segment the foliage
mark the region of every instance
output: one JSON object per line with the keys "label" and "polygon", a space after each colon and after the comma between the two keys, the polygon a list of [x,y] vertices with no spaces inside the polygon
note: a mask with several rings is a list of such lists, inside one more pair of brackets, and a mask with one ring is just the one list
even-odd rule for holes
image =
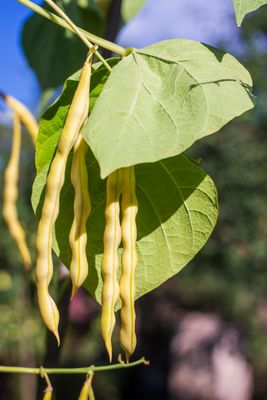
{"label": "foliage", "polygon": [[[158,163],[141,165],[136,168],[136,173],[138,185],[137,194],[139,203],[138,226],[138,246],[139,260],[136,279],[137,287],[136,298],[158,286],[167,279],[176,273],[191,260],[207,240],[215,224],[217,216],[217,197],[216,190],[212,181],[204,172],[185,156],[181,155]],[[35,211],[41,207],[40,197],[45,185],[47,174],[68,109],[68,99],[72,98],[78,79],[77,74],[66,82],[65,87],[61,96],[44,115],[41,121],[37,145],[36,162],[38,172],[33,189],[33,203]],[[100,301],[102,284],[101,273],[101,261],[103,250],[104,213],[105,199],[105,182],[101,180],[97,163],[91,153],[87,158],[90,196],[92,200],[92,211],[89,219],[88,230],[89,240],[87,251],[90,269],[86,285],[93,297]],[[68,234],[73,218],[72,206],[73,202],[73,192],[70,182],[68,170],[61,199],[60,212],[55,228],[55,250],[67,267],[70,263],[70,252],[68,240]],[[94,72],[92,76],[91,98],[94,99],[95,93],[99,94],[106,78],[106,71],[102,67]],[[95,104],[93,100],[91,107]]]}
{"label": "foliage", "polygon": [[[111,74],[97,64],[92,75],[91,98],[91,115],[84,129],[84,135],[99,163],[103,178],[116,169],[137,164],[136,171],[138,186],[139,211],[138,218],[138,265],[136,277],[136,298],[150,291],[168,279],[188,263],[205,243],[213,229],[217,215],[216,191],[212,183],[199,168],[180,154],[196,140],[214,132],[234,117],[253,107],[250,76],[246,70],[231,56],[196,42],[184,40],[165,41],[134,52],[121,61],[111,60],[113,67]],[[67,80],[60,98],[47,112],[41,120],[36,153],[37,174],[33,190],[33,202],[35,210],[40,210],[42,203],[41,195],[45,185],[47,175],[79,76],[79,72]],[[100,178],[98,166],[92,154],[88,158],[90,196],[93,206],[87,229],[89,237],[87,252],[90,266],[89,276],[85,285],[93,297],[100,301],[102,284],[101,271],[101,260],[103,252],[105,185]],[[67,178],[61,198],[60,214],[56,223],[54,235],[56,252],[67,267],[70,263],[70,254],[68,234],[72,219],[73,193]],[[174,87],[169,77],[175,81]],[[151,161],[158,162],[150,166]]]}
{"label": "foliage", "polygon": [[250,12],[254,11],[260,7],[267,4],[267,0],[233,0],[235,9],[237,23],[239,27],[240,26],[246,14],[250,13]]}
{"label": "foliage", "polygon": [[[61,28],[54,24],[49,23],[41,16],[34,14],[28,19],[24,25],[22,35],[22,43],[28,62],[35,72],[41,86],[42,90],[52,89],[62,84],[69,75],[81,66],[81,60],[85,58],[86,50],[83,45],[72,32],[66,32]],[[93,33],[102,36],[104,32],[105,20],[105,14],[102,13],[94,2],[90,2],[88,8],[82,0],[78,4],[72,1],[64,0],[61,4],[63,3],[65,11],[74,21],[79,26],[88,30]],[[35,40],[38,36],[38,42]]]}

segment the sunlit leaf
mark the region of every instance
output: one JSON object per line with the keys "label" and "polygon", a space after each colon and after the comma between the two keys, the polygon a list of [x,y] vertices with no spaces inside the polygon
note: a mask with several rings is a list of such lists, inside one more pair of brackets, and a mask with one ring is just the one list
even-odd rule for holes
{"label": "sunlit leaf", "polygon": [[256,10],[262,6],[267,4],[267,0],[233,0],[234,6],[235,8],[236,18],[238,26],[240,26],[246,14]]}
{"label": "sunlit leaf", "polygon": [[251,92],[252,83],[249,73],[234,57],[201,43],[189,40],[178,39],[160,42],[140,50],[135,50],[114,67],[108,80],[83,131],[83,136],[90,146],[99,164],[103,178],[116,169],[147,162],[153,162],[180,154],[198,140],[217,131],[232,119],[240,115],[254,106],[254,101]]}

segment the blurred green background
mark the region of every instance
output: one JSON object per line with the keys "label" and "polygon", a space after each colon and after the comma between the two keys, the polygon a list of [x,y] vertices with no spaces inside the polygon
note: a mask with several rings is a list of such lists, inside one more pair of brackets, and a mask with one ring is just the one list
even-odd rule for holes
{"label": "blurred green background", "polygon": [[[209,173],[217,184],[220,208],[218,224],[207,245],[182,272],[155,291],[137,301],[137,324],[138,346],[135,357],[144,356],[151,361],[151,366],[124,371],[97,374],[94,383],[97,400],[155,399],[164,400],[262,400],[267,399],[267,162],[267,11],[264,7],[247,18],[241,30],[237,33],[232,13],[227,20],[235,45],[233,49],[253,76],[258,103],[254,110],[231,123],[219,133],[195,144],[187,154],[201,161],[201,167]],[[1,365],[54,366],[74,367],[108,363],[99,330],[100,307],[82,289],[69,308],[66,300],[69,290],[64,269],[57,261],[59,284],[54,283],[54,290],[61,299],[61,307],[66,313],[66,336],[62,347],[59,351],[49,334],[45,333],[37,308],[32,273],[25,273],[17,250],[0,215],[0,361]],[[77,68],[86,50],[73,38],[38,17],[34,17],[27,21],[22,36],[22,43],[28,61],[39,79],[40,97],[37,113],[39,115],[67,76]],[[163,39],[171,35],[160,26],[160,15],[152,14],[157,2],[152,0],[138,16],[133,19],[133,25],[126,25],[133,35],[123,36],[126,31],[120,30],[125,22],[120,14],[120,1],[102,2],[102,10],[92,1],[59,2],[78,24],[96,33],[115,39],[120,29],[119,40],[128,45],[135,40],[134,33],[151,14]],[[23,137],[19,207],[19,215],[28,232],[27,236],[34,258],[34,234],[36,226],[30,203],[31,185],[34,178],[34,153],[26,133]],[[31,400],[40,398],[44,384],[33,376],[0,374],[0,399]],[[55,399],[68,400],[77,398],[84,376],[59,376],[52,378],[55,389]],[[4,110],[0,129],[0,188],[3,186],[3,170],[9,155],[11,131],[9,113]],[[229,31],[224,35],[225,26],[219,26],[221,32],[218,36],[219,14],[214,25],[214,33],[218,46],[229,48],[233,45]],[[193,32],[196,27],[188,22],[187,30]],[[205,32],[205,18],[198,32]],[[182,16],[177,8],[177,26]],[[119,345],[115,342],[115,350],[119,353]],[[209,27],[212,45],[213,30]],[[199,22],[202,14],[194,17]],[[48,57],[48,48],[54,57]],[[201,9],[201,1],[196,1]]]}

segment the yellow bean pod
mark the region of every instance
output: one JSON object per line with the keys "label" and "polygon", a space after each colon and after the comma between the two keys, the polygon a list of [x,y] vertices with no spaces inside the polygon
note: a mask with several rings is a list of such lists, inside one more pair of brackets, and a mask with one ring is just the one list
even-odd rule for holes
{"label": "yellow bean pod", "polygon": [[91,210],[91,205],[88,187],[88,175],[86,163],[86,154],[88,150],[88,146],[80,134],[74,146],[74,151],[71,169],[71,181],[75,191],[74,206],[74,218],[69,237],[69,241],[72,252],[72,257],[70,267],[70,274],[72,281],[72,298],[74,297],[78,289],[84,282],[88,274],[88,264],[86,252],[87,236],[86,224]]}
{"label": "yellow bean pod", "polygon": [[95,400],[95,398],[92,386],[92,382],[93,374],[91,374],[91,375],[85,382],[81,390],[78,400]]}
{"label": "yellow bean pod", "polygon": [[47,387],[44,392],[43,399],[44,400],[52,400],[53,394],[53,389],[51,387]]}
{"label": "yellow bean pod", "polygon": [[25,240],[25,232],[18,219],[16,203],[18,196],[18,186],[19,166],[21,143],[21,129],[19,116],[16,112],[13,117],[13,137],[12,142],[11,155],[4,173],[3,205],[3,215],[11,235],[17,244],[25,266],[27,270],[31,267],[31,256]]}
{"label": "yellow bean pod", "polygon": [[77,400],[88,400],[89,396],[89,392],[87,383],[85,382],[83,386],[79,395],[79,399]]}
{"label": "yellow bean pod", "polygon": [[63,129],[58,144],[56,153],[51,165],[47,178],[44,201],[40,219],[37,230],[36,245],[37,258],[36,263],[36,280],[38,300],[40,311],[43,319],[48,329],[54,333],[59,345],[60,341],[58,332],[59,314],[56,306],[48,291],[49,285],[53,274],[52,251],[52,230],[59,212],[59,205],[60,193],[64,182],[66,165],[68,156],[77,138],[82,127],[88,116],[89,108],[89,97],[91,70],[92,53],[91,51],[82,69],[79,82],[69,109]]}
{"label": "yellow bean pod", "polygon": [[2,93],[0,93],[0,95],[4,100],[9,107],[16,113],[17,113],[20,119],[21,123],[25,126],[29,133],[31,137],[33,144],[37,143],[36,142],[38,131],[38,126],[37,122],[35,118],[25,105],[24,105],[19,101],[13,97]]}
{"label": "yellow bean pod", "polygon": [[137,255],[136,244],[137,236],[136,217],[138,210],[138,204],[135,192],[135,176],[134,167],[129,167],[122,170],[123,177],[122,194],[122,202],[121,206],[122,210],[122,216],[121,231],[123,248],[122,259],[122,272],[120,282],[120,297],[122,302],[121,313],[120,344],[125,353],[127,362],[134,351],[136,346],[135,321],[136,319],[134,301],[135,303],[135,271],[137,263]]}
{"label": "yellow bean pod", "polygon": [[102,295],[102,304],[101,327],[102,336],[111,362],[112,358],[112,344],[111,340],[116,320],[115,317],[115,306],[119,296],[119,286],[117,276],[119,262],[118,255],[118,250],[121,240],[120,213],[120,206],[119,201],[121,190],[121,171],[119,170],[114,172],[107,178],[107,183],[106,207],[105,212],[106,224],[104,234],[104,249],[101,268],[103,282]]}
{"label": "yellow bean pod", "polygon": [[95,400],[94,392],[92,386],[91,386],[89,390],[89,400]]}

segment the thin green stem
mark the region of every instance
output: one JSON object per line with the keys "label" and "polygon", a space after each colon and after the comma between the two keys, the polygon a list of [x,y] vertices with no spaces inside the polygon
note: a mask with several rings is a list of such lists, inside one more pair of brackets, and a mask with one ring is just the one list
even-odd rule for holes
{"label": "thin green stem", "polygon": [[[73,32],[75,31],[61,18],[53,13],[46,10],[29,0],[19,0],[17,1],[29,8],[38,14],[64,28]],[[90,33],[83,29],[78,27],[79,30],[87,39],[103,48],[104,48],[123,57],[128,50],[114,43],[99,37]]]}
{"label": "thin green stem", "polygon": [[90,50],[91,49],[93,48],[93,45],[84,35],[77,27],[73,22],[65,13],[57,4],[55,4],[53,0],[45,0],[46,3],[60,16],[61,16],[70,27]]}
{"label": "thin green stem", "polygon": [[53,388],[51,382],[47,373],[42,366],[41,368],[40,366],[40,373],[41,377],[45,379],[46,383],[48,389],[53,391]]}
{"label": "thin green stem", "polygon": [[[53,0],[45,0],[46,3],[61,16],[63,20],[67,25],[81,40],[89,49],[89,50],[93,50],[94,46],[84,35],[68,16],[65,13],[57,4],[55,4]],[[111,72],[111,68],[106,61],[97,50],[95,48],[94,52],[98,58],[106,68],[109,72]]]}
{"label": "thin green stem", "polygon": [[92,366],[81,368],[43,368],[45,367],[38,368],[16,367],[4,366],[0,366],[0,373],[13,373],[40,374],[45,374],[43,373],[52,374],[88,374],[94,372],[108,371],[120,369],[131,368],[142,364],[149,365],[149,362],[144,359],[146,358],[142,358],[138,360],[131,363],[122,363],[114,364],[103,366]]}

